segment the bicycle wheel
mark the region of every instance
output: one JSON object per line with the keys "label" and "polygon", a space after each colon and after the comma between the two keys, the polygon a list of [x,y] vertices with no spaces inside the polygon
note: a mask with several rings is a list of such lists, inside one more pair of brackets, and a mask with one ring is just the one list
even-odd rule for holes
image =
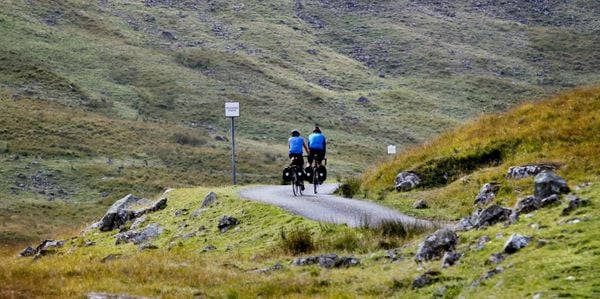
{"label": "bicycle wheel", "polygon": [[313,182],[314,194],[317,194],[318,184],[318,177],[317,168],[315,167],[312,168],[313,174]]}
{"label": "bicycle wheel", "polygon": [[295,170],[292,175],[292,178],[291,183],[294,196],[297,196],[299,194],[300,190],[300,189],[297,183],[297,176],[295,172]]}

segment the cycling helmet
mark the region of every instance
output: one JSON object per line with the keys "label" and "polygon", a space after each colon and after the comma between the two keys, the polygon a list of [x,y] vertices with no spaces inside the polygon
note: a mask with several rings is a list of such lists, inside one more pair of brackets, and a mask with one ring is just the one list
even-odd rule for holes
{"label": "cycling helmet", "polygon": [[291,135],[294,136],[299,136],[300,134],[299,130],[295,129],[294,128],[291,132]]}

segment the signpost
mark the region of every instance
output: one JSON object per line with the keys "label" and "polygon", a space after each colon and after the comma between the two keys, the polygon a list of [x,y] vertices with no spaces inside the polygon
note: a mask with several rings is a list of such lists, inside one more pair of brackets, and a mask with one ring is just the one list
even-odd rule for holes
{"label": "signpost", "polygon": [[232,152],[231,156],[232,162],[232,179],[234,186],[236,183],[236,172],[235,149],[235,130],[234,121],[235,117],[239,117],[239,102],[225,102],[225,116],[230,117],[231,121],[231,132]]}
{"label": "signpost", "polygon": [[396,153],[396,146],[394,145],[388,145],[387,149],[387,153],[390,155],[395,155]]}

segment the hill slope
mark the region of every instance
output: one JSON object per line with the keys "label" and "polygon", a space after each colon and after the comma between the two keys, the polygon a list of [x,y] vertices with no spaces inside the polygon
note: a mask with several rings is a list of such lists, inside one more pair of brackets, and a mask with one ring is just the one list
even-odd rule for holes
{"label": "hill slope", "polygon": [[[485,117],[443,135],[432,141],[410,149],[396,156],[393,160],[372,169],[363,176],[361,184],[362,194],[386,202],[403,210],[409,209],[416,213],[423,213],[411,208],[412,199],[422,198],[427,200],[435,210],[446,210],[445,214],[435,212],[437,217],[455,219],[471,212],[474,196],[485,182],[496,182],[502,185],[497,200],[510,205],[514,204],[517,198],[530,194],[524,186],[529,185],[530,180],[513,180],[505,178],[509,167],[531,164],[552,164],[558,166],[557,172],[574,185],[598,180],[600,176],[600,155],[597,149],[600,143],[600,87],[589,87],[566,92],[539,103],[527,103],[502,114]],[[423,177],[424,184],[417,192],[401,193],[394,191],[394,178],[401,171],[414,171]]]}
{"label": "hill slope", "polygon": [[[567,196],[561,196],[562,203],[529,212],[510,225],[500,223],[465,232],[458,232],[459,239],[455,251],[461,256],[457,264],[446,268],[437,260],[414,263],[418,245],[426,236],[394,225],[378,231],[315,223],[266,205],[238,199],[234,188],[211,188],[178,189],[168,193],[167,208],[147,215],[140,227],[161,227],[162,234],[140,245],[118,242],[118,230],[103,232],[92,230],[66,240],[64,247],[52,250],[34,262],[27,258],[15,258],[16,250],[8,251],[11,255],[0,258],[0,296],[80,297],[91,292],[104,292],[151,297],[241,297],[405,297],[416,298],[495,297],[499,298],[546,297],[569,297],[594,298],[599,296],[597,263],[600,253],[599,228],[600,178],[598,172],[598,136],[600,88],[577,89],[540,103],[527,103],[504,114],[486,117],[446,134],[432,142],[399,155],[392,164],[374,170],[364,177],[363,189],[369,194],[385,189],[390,182],[375,184],[373,178],[383,178],[396,169],[463,156],[503,143],[503,160],[491,165],[484,165],[468,173],[457,173],[462,178],[451,183],[395,195],[389,191],[382,202],[388,204],[431,195],[427,216],[442,218],[467,215],[465,207],[470,207],[478,185],[491,179],[497,179],[503,190],[492,203],[511,206],[515,197],[533,193],[532,179],[505,180],[506,165],[516,162],[552,162],[560,165],[559,174],[565,178],[575,194],[589,203],[563,215]],[[331,253],[358,258],[358,266],[325,269],[318,264],[298,266],[297,258]],[[502,255],[504,245],[512,233],[532,237],[531,243],[515,253]],[[226,231],[218,230],[224,214],[239,219],[239,224]],[[199,210],[204,194],[215,190],[218,200],[209,206]],[[414,280],[423,275],[430,280],[423,287],[414,287]],[[509,141],[518,139],[519,143],[511,148]],[[125,231],[133,224],[129,222],[124,225]]]}
{"label": "hill slope", "polygon": [[[229,124],[223,113],[223,101],[241,101],[242,117],[237,121],[240,183],[277,182],[279,170],[285,163],[286,141],[290,128],[300,128],[305,134],[315,122],[321,125],[329,139],[330,178],[355,175],[384,157],[385,145],[395,144],[402,148],[421,142],[484,112],[501,111],[524,99],[545,95],[564,88],[599,81],[598,24],[600,10],[596,1],[505,2],[487,1],[383,1],[363,3],[352,1],[253,1],[235,4],[228,1],[20,1],[6,0],[0,12],[0,98],[3,102],[0,150],[4,151],[2,173],[2,203],[3,235],[10,239],[34,238],[50,234],[58,227],[80,224],[118,198],[132,191],[148,197],[169,186],[219,185],[230,180],[227,140]],[[40,215],[48,215],[34,232],[25,237],[19,227],[37,224]],[[84,213],[71,214],[69,203],[85,201]],[[58,226],[49,219],[63,219]]]}

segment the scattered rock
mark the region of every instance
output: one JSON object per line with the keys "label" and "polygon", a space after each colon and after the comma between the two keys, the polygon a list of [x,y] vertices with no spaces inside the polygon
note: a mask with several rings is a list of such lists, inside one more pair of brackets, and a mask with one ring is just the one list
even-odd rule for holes
{"label": "scattered rock", "polygon": [[116,294],[101,292],[91,292],[84,295],[87,297],[85,298],[90,299],[148,299],[145,297],[141,297],[133,296],[125,294]]}
{"label": "scattered rock", "polygon": [[96,244],[96,242],[92,241],[86,241],[85,240],[84,247],[88,247],[95,246]]}
{"label": "scattered rock", "polygon": [[169,41],[173,41],[177,40],[177,39],[174,34],[168,31],[162,31],[161,33],[161,37]]}
{"label": "scattered rock", "polygon": [[565,207],[561,213],[561,216],[565,216],[569,215],[572,211],[582,206],[587,206],[589,203],[589,201],[584,199],[580,199],[578,196],[574,195],[569,195],[567,198],[568,202],[567,207]]}
{"label": "scattered rock", "polygon": [[193,212],[192,211],[191,217],[194,218],[199,217],[202,213],[203,212],[207,210],[208,209],[204,209],[201,208],[197,209]]}
{"label": "scattered rock", "polygon": [[479,228],[492,225],[502,221],[507,221],[512,211],[511,209],[505,208],[498,205],[492,205],[479,213],[475,223],[475,228]]}
{"label": "scattered rock", "polygon": [[318,53],[319,52],[315,49],[308,49],[307,52],[308,53],[312,55],[317,55]]}
{"label": "scattered rock", "polygon": [[545,207],[550,206],[555,204],[560,203],[560,199],[558,195],[557,194],[553,194],[548,197],[542,199],[541,202],[541,207]]}
{"label": "scattered rock", "polygon": [[123,255],[119,254],[109,254],[100,260],[101,263],[105,263],[109,261],[115,260],[121,257]]}
{"label": "scattered rock", "polygon": [[292,261],[292,264],[298,266],[309,265],[318,263],[321,267],[326,268],[336,268],[356,266],[360,264],[360,260],[352,257],[339,257],[335,254],[327,254],[323,255],[298,258]]}
{"label": "scattered rock", "polygon": [[488,259],[487,261],[490,263],[494,264],[498,264],[502,262],[508,255],[505,253],[493,253]]}
{"label": "scattered rock", "polygon": [[446,268],[451,266],[455,264],[461,257],[461,254],[454,252],[446,252],[443,257],[442,260],[441,265],[442,263],[442,268]]}
{"label": "scattered rock", "polygon": [[439,276],[440,272],[436,271],[428,271],[420,276],[413,280],[411,286],[414,289],[421,288],[430,284],[434,283],[438,280],[437,276]]}
{"label": "scattered rock", "polygon": [[36,250],[29,246],[27,247],[19,253],[19,256],[22,257],[27,257],[34,256],[36,254]]}
{"label": "scattered rock", "polygon": [[177,216],[187,215],[189,211],[188,209],[179,209],[175,211],[174,215]]}
{"label": "scattered rock", "polygon": [[570,190],[565,180],[561,177],[549,171],[544,171],[535,176],[534,183],[534,196],[541,199],[546,198],[554,194],[568,193]]}
{"label": "scattered rock", "polygon": [[38,257],[53,253],[59,248],[63,247],[65,242],[63,241],[65,240],[43,240],[40,245],[39,244],[35,250],[36,252],[36,257]]}
{"label": "scattered rock", "polygon": [[459,222],[453,229],[456,231],[467,231],[473,229],[477,223],[479,214],[480,211],[475,211],[474,213],[469,216],[463,217]]}
{"label": "scattered rock", "polygon": [[498,267],[496,268],[486,272],[483,276],[482,279],[488,279],[496,275],[497,274],[501,273],[505,270],[501,267]]}
{"label": "scattered rock", "polygon": [[208,252],[213,251],[217,249],[214,245],[209,245],[205,246],[202,250],[202,252]]}
{"label": "scattered rock", "polygon": [[151,223],[144,229],[138,232],[134,230],[131,230],[126,232],[120,233],[116,235],[116,244],[119,245],[119,244],[132,242],[134,244],[138,245],[150,239],[155,238],[163,232],[163,228],[159,224],[155,223]]}
{"label": "scattered rock", "polygon": [[205,197],[202,203],[201,208],[205,208],[211,205],[217,201],[217,197],[216,193],[212,192],[209,192]]}
{"label": "scattered rock", "polygon": [[135,219],[132,224],[131,223],[130,229],[135,229],[139,228],[142,224],[147,218],[147,215],[144,215],[140,217]]}
{"label": "scattered rock", "polygon": [[368,98],[364,96],[360,96],[357,100],[357,102],[361,104],[365,104],[369,103],[369,99]]}
{"label": "scattered rock", "polygon": [[111,194],[109,192],[105,191],[101,193],[101,197],[105,198],[109,196]]}
{"label": "scattered rock", "polygon": [[474,204],[479,206],[482,207],[486,205],[491,202],[495,198],[496,194],[496,193],[500,188],[500,184],[492,182],[493,183],[487,183],[482,186],[474,201]]}
{"label": "scattered rock", "polygon": [[152,244],[146,243],[144,243],[137,247],[139,248],[139,249],[143,251],[144,250],[153,250],[158,249],[158,246]]}
{"label": "scattered rock", "polygon": [[136,218],[146,214],[149,213],[164,209],[167,205],[168,198],[164,197],[153,202],[149,207],[138,210],[133,213]]}
{"label": "scattered rock", "polygon": [[418,186],[421,181],[420,177],[415,173],[413,172],[401,172],[396,176],[395,181],[395,187],[397,191],[405,191],[410,190]]}
{"label": "scattered rock", "polygon": [[217,135],[213,138],[217,141],[227,141],[229,140],[225,137],[221,135]]}
{"label": "scattered rock", "polygon": [[528,237],[517,234],[512,234],[504,246],[504,252],[510,254],[512,254],[516,252],[522,248],[528,245],[531,241],[531,237]]}
{"label": "scattered rock", "polygon": [[218,227],[221,232],[223,233],[230,229],[231,227],[236,225],[240,223],[239,222],[236,218],[229,216],[223,216],[219,221]]}
{"label": "scattered rock", "polygon": [[413,208],[416,209],[427,209],[428,207],[428,206],[425,200],[418,200],[413,204]]}
{"label": "scattered rock", "polygon": [[453,252],[458,240],[458,236],[451,230],[446,228],[442,228],[430,235],[420,244],[416,254],[415,259],[418,262],[420,262],[438,258],[441,258],[445,252]]}
{"label": "scattered rock", "polygon": [[537,175],[543,171],[547,170],[552,171],[556,169],[556,166],[547,164],[539,164],[537,165],[527,165],[510,167],[507,174],[507,178],[519,179]]}
{"label": "scattered rock", "polygon": [[278,262],[272,266],[267,268],[257,269],[249,271],[249,272],[258,273],[267,273],[283,269],[283,266]]}
{"label": "scattered rock", "polygon": [[484,249],[486,244],[490,241],[490,238],[487,236],[484,236],[480,237],[477,243],[474,247],[473,249],[477,251],[482,250]]}
{"label": "scattered rock", "polygon": [[389,259],[392,262],[403,260],[404,260],[404,256],[402,256],[398,250],[399,249],[390,249],[386,251],[386,253],[385,257]]}
{"label": "scattered rock", "polygon": [[139,209],[135,210],[130,209],[131,206],[137,205],[148,202],[148,200],[142,199],[130,194],[114,203],[100,221],[87,228],[97,228],[103,231],[110,231],[119,228],[128,221],[142,216],[148,213],[157,211],[163,209],[167,206],[167,200],[166,196],[155,201],[147,207],[143,207]]}
{"label": "scattered rock", "polygon": [[121,226],[134,217],[134,213],[131,211],[126,209],[126,207],[138,201],[140,199],[130,194],[115,202],[109,209],[99,222],[98,227],[101,231],[108,231],[113,230]]}
{"label": "scattered rock", "polygon": [[533,196],[528,196],[526,197],[518,200],[515,207],[514,211],[518,214],[524,213],[528,213],[536,210],[540,208],[541,206],[541,199],[537,197]]}

